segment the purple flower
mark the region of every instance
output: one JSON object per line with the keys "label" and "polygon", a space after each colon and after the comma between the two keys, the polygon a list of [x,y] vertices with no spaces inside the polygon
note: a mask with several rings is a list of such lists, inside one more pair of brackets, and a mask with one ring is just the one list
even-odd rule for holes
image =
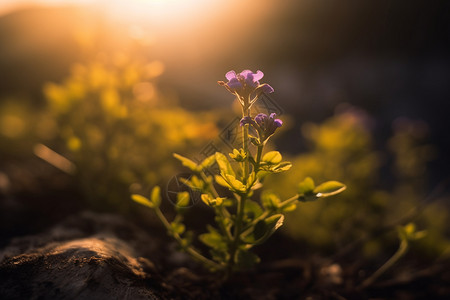
{"label": "purple flower", "polygon": [[264,133],[265,139],[269,137],[274,134],[274,133],[277,128],[282,126],[283,122],[279,119],[275,119],[276,113],[272,113],[268,116],[265,114],[261,113],[254,117],[255,121]]}
{"label": "purple flower", "polygon": [[255,122],[250,116],[247,116],[243,117],[240,121],[240,125],[241,127],[245,125],[246,124],[255,124]]}
{"label": "purple flower", "polygon": [[274,90],[270,85],[266,84],[260,84],[259,80],[263,78],[264,74],[259,70],[255,73],[249,70],[245,70],[238,74],[234,71],[227,72],[225,76],[228,82],[218,81],[218,84],[225,87],[229,92],[236,95],[243,106],[249,108],[254,101],[256,101],[256,97],[252,100],[250,100],[250,96],[254,95],[258,96],[261,92],[268,93],[272,93]]}
{"label": "purple flower", "polygon": [[261,113],[257,115],[253,119],[249,116],[243,117],[240,121],[240,126],[244,126],[246,124],[252,125],[256,130],[258,132],[259,138],[260,143],[262,143],[269,139],[275,132],[277,128],[281,127],[283,123],[281,119],[276,119],[276,113],[271,113],[268,117],[265,113]]}
{"label": "purple flower", "polygon": [[259,80],[264,76],[262,72],[258,70],[256,73],[252,73],[250,70],[245,70],[238,74],[236,74],[235,71],[230,71],[224,76],[229,80],[228,85],[230,88],[235,90],[242,89],[246,86],[250,87],[251,88],[256,88],[259,84]]}

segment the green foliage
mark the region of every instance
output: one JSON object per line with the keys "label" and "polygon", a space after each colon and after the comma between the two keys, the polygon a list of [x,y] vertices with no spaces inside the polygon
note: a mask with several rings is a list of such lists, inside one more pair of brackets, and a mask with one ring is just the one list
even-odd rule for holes
{"label": "green foliage", "polygon": [[[369,237],[395,231],[396,226],[413,219],[420,226],[427,229],[427,235],[415,243],[414,248],[425,257],[434,257],[445,252],[450,246],[446,233],[448,210],[438,203],[425,202],[426,164],[433,156],[433,148],[423,142],[426,135],[426,126],[422,123],[404,119],[395,123],[393,136],[388,140],[386,149],[375,150],[371,132],[366,125],[367,120],[360,113],[344,112],[335,116],[320,124],[305,124],[302,129],[306,144],[310,147],[309,151],[290,158],[294,165],[302,166],[279,175],[265,183],[266,188],[278,191],[278,198],[288,197],[292,192],[300,193],[300,200],[305,202],[317,200],[317,193],[324,197],[340,191],[342,184],[332,181],[316,186],[313,180],[306,176],[325,181],[328,177],[344,181],[350,189],[332,201],[325,199],[311,203],[306,203],[298,210],[292,211],[286,220],[284,228],[286,233],[312,247],[318,252],[327,253],[337,253],[348,245],[360,241],[358,248],[366,258],[376,258],[388,247],[395,247],[397,240],[391,235],[383,235],[383,238],[373,239]],[[391,188],[382,187],[387,178],[380,176],[384,162],[389,162],[389,166],[384,166],[383,175],[391,167],[389,178]],[[267,207],[274,207],[274,197],[263,196]],[[298,178],[306,178],[294,189]],[[389,154],[392,160],[386,160]]]}
{"label": "green foliage", "polygon": [[329,181],[324,183],[323,183],[316,187],[313,191],[317,198],[326,197],[327,197],[338,194],[347,188],[346,187],[345,185],[337,181]]}
{"label": "green foliage", "polygon": [[138,203],[151,208],[156,208],[160,206],[161,201],[160,190],[159,186],[155,186],[152,190],[150,199],[147,198],[141,195],[135,194],[132,195],[132,200],[133,200]]}
{"label": "green foliage", "polygon": [[145,197],[137,194],[133,194],[132,196],[132,200],[138,203],[146,206],[151,208],[155,208],[155,204]]}
{"label": "green foliage", "polygon": [[[183,224],[183,215],[189,202],[189,192],[179,192],[176,205],[176,216],[173,222],[168,221],[155,201],[149,201],[138,195],[132,195],[132,199],[141,204],[154,209],[171,236],[175,238],[183,249],[205,265],[210,270],[223,272],[225,276],[229,276],[231,272],[250,268],[259,262],[260,258],[251,251],[254,246],[264,243],[282,226],[285,218],[284,213],[295,210],[298,204],[338,194],[347,187],[338,181],[328,181],[316,186],[311,178],[307,178],[299,184],[298,193],[283,202],[278,195],[266,190],[262,191],[260,199],[256,199],[254,191],[263,187],[263,181],[268,175],[282,173],[289,170],[293,164],[283,160],[281,153],[277,151],[269,151],[264,154],[264,148],[268,140],[282,123],[272,115],[270,117],[261,115],[254,119],[247,112],[243,117],[247,123],[243,125],[242,137],[244,144],[242,148],[233,150],[229,155],[234,163],[232,164],[224,153],[217,152],[199,163],[178,154],[173,155],[184,166],[192,172],[192,176],[183,182],[189,187],[200,192],[202,203],[214,210],[216,226],[207,225],[207,232],[198,235],[198,240],[209,249],[209,257],[203,253],[192,244],[186,243],[187,237],[186,228]],[[249,131],[249,126],[255,126],[254,130],[265,138],[254,144],[257,148],[250,150],[251,142]],[[219,173],[209,177],[205,170],[217,163]],[[226,195],[221,196],[216,190],[217,186],[225,187],[230,192]],[[251,102],[239,97],[245,112]],[[152,195],[159,188],[154,188],[151,198],[158,197]]]}
{"label": "green foliage", "polygon": [[263,162],[267,164],[276,164],[281,162],[282,161],[282,157],[280,153],[277,151],[270,151],[263,156],[262,161]]}
{"label": "green foliage", "polygon": [[230,163],[224,154],[220,153],[221,152],[216,152],[215,157],[215,159],[220,169],[221,173],[222,176],[225,177],[227,175],[235,177],[235,173]]}
{"label": "green foliage", "polygon": [[362,282],[361,287],[366,288],[375,282],[377,278],[395,265],[399,259],[405,255],[409,247],[409,242],[421,239],[426,236],[426,231],[421,231],[417,232],[416,227],[414,223],[408,223],[406,226],[397,226],[398,235],[400,240],[400,244],[398,249],[389,260],[385,262],[382,266],[371,275]]}
{"label": "green foliage", "polygon": [[425,237],[427,233],[428,232],[424,230],[422,231],[416,231],[416,227],[414,223],[408,223],[407,225],[403,226],[398,226],[397,229],[400,240],[408,242],[408,241],[412,241],[421,239]]}
{"label": "green foliage", "polygon": [[[43,89],[47,104],[38,122],[42,137],[41,142],[69,159],[76,167],[76,179],[88,201],[89,206],[99,209],[127,211],[130,207],[128,201],[122,201],[129,196],[130,189],[135,192],[142,191],[142,186],[152,186],[172,176],[178,167],[170,158],[170,152],[187,151],[192,147],[200,147],[218,134],[212,114],[192,113],[176,107],[173,96],[159,88],[158,77],[164,70],[164,65],[158,61],[142,61],[122,56],[118,59],[113,54],[86,64],[75,64],[68,78],[61,83],[47,83]],[[179,156],[185,166],[194,167],[195,163]],[[211,163],[212,159],[203,163],[199,168],[205,168]]]}
{"label": "green foliage", "polygon": [[153,203],[154,207],[159,207],[161,202],[160,190],[159,186],[155,186],[152,190],[151,195],[151,202]]}
{"label": "green foliage", "polygon": [[270,151],[263,156],[260,163],[260,167],[264,173],[278,173],[283,172],[289,170],[292,166],[291,162],[286,161],[282,162],[282,155],[277,151]]}
{"label": "green foliage", "polygon": [[196,163],[189,159],[178,154],[174,153],[173,156],[180,161],[181,161],[182,165],[188,168],[192,171],[196,171],[198,167],[198,165]]}

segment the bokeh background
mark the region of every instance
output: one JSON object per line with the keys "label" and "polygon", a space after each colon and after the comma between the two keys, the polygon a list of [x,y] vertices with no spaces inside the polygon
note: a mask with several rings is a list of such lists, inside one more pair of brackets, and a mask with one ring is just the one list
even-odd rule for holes
{"label": "bokeh background", "polygon": [[227,1],[195,0],[36,1],[3,0],[0,4],[0,173],[2,245],[14,236],[37,232],[75,212],[86,209],[149,217],[129,200],[129,192],[147,192],[153,184],[164,185],[181,170],[172,157],[172,151],[195,156],[233,120],[236,109],[232,96],[217,84],[228,70],[262,70],[265,74],[263,81],[272,85],[276,91],[271,97],[282,110],[285,124],[273,144],[293,162],[296,168],[267,184],[286,198],[295,192],[297,184],[307,175],[319,181],[337,179],[349,185],[346,193],[333,200],[307,205],[286,223],[282,233],[327,253],[333,253],[359,238],[378,236],[364,242],[363,253],[369,258],[396,247],[396,234],[379,237],[380,233],[414,219],[420,228],[430,230],[418,250],[432,258],[448,251],[448,175],[450,150],[448,112],[450,94],[450,3],[446,1],[405,1],[231,0]]}

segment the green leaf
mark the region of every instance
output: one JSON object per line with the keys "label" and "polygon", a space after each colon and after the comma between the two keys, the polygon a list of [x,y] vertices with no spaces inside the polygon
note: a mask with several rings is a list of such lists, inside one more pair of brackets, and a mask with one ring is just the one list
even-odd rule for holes
{"label": "green leaf", "polygon": [[184,191],[185,192],[179,192],[177,195],[177,206],[180,207],[184,208],[188,206],[190,201],[190,196],[188,192]]}
{"label": "green leaf", "polygon": [[281,227],[284,221],[284,216],[281,214],[277,214],[257,222],[253,229],[251,233],[241,238],[245,243],[254,245],[258,245],[263,243],[280,227]]}
{"label": "green leaf", "polygon": [[287,162],[283,162],[275,166],[271,169],[272,172],[277,173],[278,173],[289,170],[292,166],[292,163],[285,161]]}
{"label": "green leaf", "polygon": [[246,214],[248,218],[253,219],[254,219],[262,215],[263,211],[261,207],[257,202],[250,200],[246,200],[244,207],[244,213]]}
{"label": "green leaf", "polygon": [[282,159],[282,155],[277,151],[270,151],[263,156],[262,161],[267,163],[274,164],[280,163]]}
{"label": "green leaf", "polygon": [[151,194],[151,200],[155,207],[159,207],[161,202],[161,196],[160,187],[158,186],[156,186],[152,189]]}
{"label": "green leaf", "polygon": [[229,153],[230,158],[235,159],[240,155],[240,154],[239,150],[235,149],[234,148],[232,153]]}
{"label": "green leaf", "polygon": [[226,198],[225,200],[224,198],[223,206],[227,207],[231,207],[235,206],[236,202],[236,201],[233,197],[233,199]]}
{"label": "green leaf", "polygon": [[221,250],[226,250],[227,245],[220,233],[213,227],[212,226],[208,226],[208,233],[205,233],[198,236],[199,240],[204,244],[210,247],[211,248]]}
{"label": "green leaf", "polygon": [[215,155],[214,154],[204,159],[199,166],[199,169],[202,170],[203,170],[212,166],[216,161]]}
{"label": "green leaf", "polygon": [[428,232],[427,230],[422,230],[424,231],[419,231],[414,233],[411,237],[411,240],[416,240],[421,239],[427,236]]}
{"label": "green leaf", "polygon": [[262,221],[258,221],[254,227],[253,234],[253,244],[257,243],[260,240],[267,234],[270,229],[264,220],[260,220]]}
{"label": "green leaf", "polygon": [[246,269],[251,268],[260,262],[260,258],[255,254],[247,250],[242,249],[238,249],[238,250],[235,255],[234,259],[236,264],[239,268]]}
{"label": "green leaf", "polygon": [[171,230],[175,233],[179,235],[183,234],[185,230],[185,225],[181,223],[177,222],[173,222],[169,225],[171,225]]}
{"label": "green leaf", "polygon": [[183,166],[185,166],[191,170],[193,171],[197,171],[198,167],[196,163],[193,161],[176,153],[174,153],[173,156],[181,162]]}
{"label": "green leaf", "polygon": [[302,194],[305,195],[311,193],[314,191],[315,185],[313,180],[311,177],[307,177],[299,184],[298,188],[298,192],[301,196]]}
{"label": "green leaf", "polygon": [[265,219],[264,221],[268,227],[269,227],[273,230],[272,233],[276,230],[283,225],[284,219],[284,215],[280,214],[275,214],[277,215],[274,215]]}
{"label": "green leaf", "polygon": [[209,194],[202,194],[201,197],[202,201],[209,206],[214,207],[214,206],[218,206],[222,205],[224,201],[227,198],[223,197],[212,198]]}
{"label": "green leaf", "polygon": [[246,189],[249,190],[256,190],[263,187],[262,183],[258,180],[257,174],[255,172],[251,172],[247,180]]}
{"label": "green leaf", "polygon": [[246,192],[247,188],[246,187],[242,182],[237,179],[232,175],[228,174],[225,174],[225,179],[231,187],[235,192],[242,193]]}
{"label": "green leaf", "polygon": [[218,165],[222,173],[226,175],[230,175],[235,176],[235,173],[231,166],[231,165],[225,155],[219,152],[216,152],[215,154],[215,158]]}
{"label": "green leaf", "polygon": [[266,162],[262,162],[260,166],[260,172],[258,172],[258,177],[260,178],[265,176],[266,175],[262,173],[264,172],[271,173],[278,173],[289,170],[292,166],[293,165],[289,162],[287,161],[279,163],[275,164],[274,164]]}
{"label": "green leaf", "polygon": [[202,194],[201,197],[202,200],[206,205],[211,206],[211,202],[212,198],[209,194]]}
{"label": "green leaf", "polygon": [[261,201],[264,208],[268,210],[275,210],[277,209],[280,202],[280,198],[275,194],[271,192],[263,192],[261,196]]}
{"label": "green leaf", "polygon": [[215,178],[216,183],[220,185],[229,189],[231,189],[232,188],[230,184],[221,176],[220,175],[216,175]]}
{"label": "green leaf", "polygon": [[205,187],[205,182],[195,175],[194,175],[187,179],[180,177],[179,180],[185,185],[194,190],[202,191]]}
{"label": "green leaf", "polygon": [[416,231],[416,227],[414,223],[408,223],[407,225],[403,226],[398,226],[397,229],[399,236],[400,239],[406,241],[410,241],[417,240],[423,238],[427,235],[427,231]]}
{"label": "green leaf", "polygon": [[280,211],[285,212],[289,212],[294,211],[297,207],[298,206],[294,203],[292,204],[287,206],[281,209],[283,210]]}
{"label": "green leaf", "polygon": [[230,158],[231,158],[238,162],[242,162],[246,159],[246,155],[245,151],[241,148],[240,150],[235,149],[234,148],[232,153],[229,153]]}
{"label": "green leaf", "polygon": [[220,235],[213,233],[205,233],[200,235],[199,236],[199,240],[204,244],[212,248],[220,248],[219,246],[222,242],[222,238]]}
{"label": "green leaf", "polygon": [[313,192],[315,193],[316,197],[320,198],[324,197],[328,197],[340,193],[346,189],[346,185],[337,181],[329,181],[324,183],[323,183],[316,187]]}
{"label": "green leaf", "polygon": [[258,180],[261,182],[265,181],[264,180],[267,176],[268,175],[272,173],[268,171],[263,168],[262,169],[258,171],[257,176]]}
{"label": "green leaf", "polygon": [[136,194],[132,194],[131,196],[132,200],[140,204],[151,208],[155,208],[155,206],[150,200],[145,197],[141,195]]}

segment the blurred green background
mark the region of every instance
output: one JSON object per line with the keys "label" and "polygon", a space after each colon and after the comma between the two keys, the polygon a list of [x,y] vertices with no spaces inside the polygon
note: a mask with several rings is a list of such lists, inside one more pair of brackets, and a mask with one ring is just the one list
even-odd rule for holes
{"label": "blurred green background", "polygon": [[282,109],[285,126],[275,140],[275,146],[295,164],[292,170],[269,181],[267,186],[286,198],[295,192],[297,183],[309,175],[318,182],[334,179],[347,183],[349,190],[334,199],[305,204],[288,218],[282,233],[323,253],[345,253],[348,245],[359,241],[364,257],[376,257],[385,247],[394,249],[397,242],[393,227],[413,219],[420,229],[428,229],[429,235],[416,247],[426,256],[434,257],[448,251],[448,175],[450,147],[446,103],[450,97],[450,5],[448,1],[257,1],[175,1],[94,1],[1,1],[0,14],[0,185],[2,244],[13,236],[41,230],[72,213],[82,210],[112,211],[131,216],[139,210],[129,199],[129,192],[147,192],[153,184],[165,185],[181,169],[171,156],[173,152],[195,157],[232,121],[237,111],[230,95],[215,83],[229,70],[258,69],[265,73],[264,81],[274,86],[273,99]]}

